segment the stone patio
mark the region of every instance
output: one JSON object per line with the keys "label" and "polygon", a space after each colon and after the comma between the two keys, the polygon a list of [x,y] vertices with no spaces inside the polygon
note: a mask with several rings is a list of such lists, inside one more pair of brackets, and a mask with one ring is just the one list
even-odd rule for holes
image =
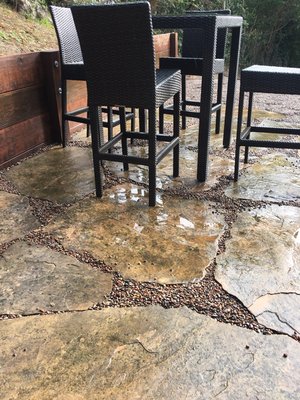
{"label": "stone patio", "polygon": [[[72,144],[64,149],[54,145],[0,173],[0,341],[0,398],[4,400],[18,399],[101,400],[144,400],[261,399],[300,399],[300,167],[299,152],[290,150],[251,149],[248,165],[242,166],[239,182],[233,183],[234,144],[226,151],[222,146],[222,135],[211,134],[210,174],[206,183],[200,184],[195,180],[197,127],[193,126],[182,132],[180,177],[172,180],[169,157],[158,168],[158,205],[154,208],[148,208],[147,170],[133,166],[125,174],[117,164],[107,164],[104,197],[95,199],[90,143],[84,132],[74,135]],[[255,117],[263,124],[270,119],[276,124],[288,123],[282,114],[273,114],[258,110]],[[143,151],[143,147],[133,144],[132,152]]]}

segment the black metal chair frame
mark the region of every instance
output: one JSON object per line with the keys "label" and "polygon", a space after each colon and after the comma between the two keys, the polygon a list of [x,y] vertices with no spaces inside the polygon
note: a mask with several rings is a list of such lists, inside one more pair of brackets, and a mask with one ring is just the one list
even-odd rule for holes
{"label": "black metal chair frame", "polygon": [[[200,119],[200,111],[192,111],[188,109],[191,106],[201,108],[201,102],[193,100],[187,98],[186,87],[186,78],[188,75],[199,76],[203,76],[203,49],[205,37],[198,29],[183,29],[182,48],[182,57],[169,57],[160,59],[160,68],[177,68],[181,69],[182,79],[181,102],[181,110],[180,110],[182,125],[182,129],[186,129],[186,118],[189,117]],[[211,112],[216,112],[216,120],[215,131],[218,135],[220,131],[221,121],[222,93],[223,83],[225,47],[226,41],[227,29],[218,29],[217,38],[216,56],[214,74],[218,74],[217,93],[217,97],[215,102],[213,102]],[[187,12],[187,15],[230,15],[231,10],[216,10],[204,11],[196,10]],[[160,131],[163,131],[164,119],[164,114],[172,114],[173,111],[171,106],[166,107],[162,106],[160,109]]]}
{"label": "black metal chair frame", "polygon": [[[240,91],[238,117],[236,145],[234,181],[238,181],[240,154],[240,147],[245,146],[244,162],[248,163],[249,147],[283,148],[294,149],[300,149],[300,142],[292,142],[280,140],[251,139],[251,132],[259,132],[262,134],[267,134],[272,133],[284,135],[300,135],[300,129],[292,128],[261,127],[252,125],[252,120],[253,98],[255,92],[279,94],[283,94],[300,95],[300,68],[277,67],[269,66],[255,65],[241,70]],[[242,130],[243,120],[243,114],[245,93],[249,93],[249,99],[246,125]]]}
{"label": "black metal chair frame", "polygon": [[[67,81],[86,81],[84,65],[79,41],[72,15],[71,9],[66,7],[49,6],[58,41],[60,54],[61,74],[61,88],[62,126],[61,139],[64,148],[67,144],[69,136],[69,126],[68,121],[78,122],[87,125],[87,136],[89,136],[89,128],[90,122],[88,105],[71,111],[67,111],[68,98]],[[113,127],[120,125],[120,111],[111,107],[102,107],[102,111],[107,115],[107,121],[103,122],[104,127],[108,128],[108,138],[112,138],[113,134]],[[126,113],[126,120],[131,119],[132,129],[135,130],[135,114],[133,109]],[[119,115],[115,119],[114,115]],[[82,116],[86,113],[86,117]]]}
{"label": "black metal chair frame", "polygon": [[242,16],[220,15],[200,15],[196,13],[194,15],[188,14],[176,16],[152,16],[153,29],[168,30],[191,28],[199,29],[205,37],[203,40],[204,45],[203,52],[203,67],[202,86],[200,96],[201,101],[199,125],[198,130],[198,148],[197,171],[197,177],[198,181],[203,182],[206,180],[209,166],[209,152],[211,120],[211,111],[213,99],[213,78],[215,67],[215,60],[217,36],[217,32],[221,29],[225,28],[230,31],[230,39],[228,42],[228,48],[230,49],[229,60],[228,78],[224,127],[223,145],[226,149],[230,146],[234,103],[238,68],[243,20]]}
{"label": "black metal chair frame", "polygon": [[[80,42],[86,70],[89,103],[90,107],[93,157],[96,189],[96,197],[103,197],[103,172],[102,161],[107,160],[123,163],[125,172],[130,163],[134,164],[147,165],[149,172],[149,206],[156,206],[156,166],[167,154],[173,151],[173,176],[177,177],[179,173],[179,117],[181,79],[180,70],[155,70],[155,56],[150,6],[148,2],[122,4],[78,6],[72,7],[72,11]],[[106,143],[103,140],[103,130],[102,113],[98,110],[103,104],[110,105],[118,104],[123,111],[121,115],[121,132]],[[156,108],[172,97],[174,104],[174,123],[172,135],[158,134],[156,127]],[[125,107],[149,110],[149,132],[133,132],[127,130],[125,120]],[[128,139],[140,139],[148,141],[148,155],[143,157],[128,154]],[[111,151],[119,141],[122,145],[122,155]],[[165,146],[157,150],[157,141],[165,142]]]}

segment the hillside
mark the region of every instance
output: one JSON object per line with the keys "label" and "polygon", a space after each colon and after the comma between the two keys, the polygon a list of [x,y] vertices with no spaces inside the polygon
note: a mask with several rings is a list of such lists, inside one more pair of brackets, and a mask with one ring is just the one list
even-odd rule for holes
{"label": "hillside", "polygon": [[53,27],[49,21],[38,22],[26,18],[2,3],[0,3],[0,56],[34,52],[43,50],[56,49],[58,48],[55,32]]}

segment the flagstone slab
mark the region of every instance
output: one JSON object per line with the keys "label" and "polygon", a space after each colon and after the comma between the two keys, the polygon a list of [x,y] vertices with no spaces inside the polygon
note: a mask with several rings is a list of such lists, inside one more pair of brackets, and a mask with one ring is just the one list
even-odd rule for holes
{"label": "flagstone slab", "polygon": [[0,213],[1,217],[0,222],[0,244],[21,237],[25,235],[40,225],[36,217],[32,214],[32,210],[29,203],[29,200],[25,197],[1,191],[0,192]]}
{"label": "flagstone slab", "polygon": [[238,182],[233,183],[226,189],[225,194],[232,198],[242,198],[256,200],[281,201],[300,201],[300,158],[287,157],[279,153],[275,154],[262,157],[254,164],[248,164],[246,170],[239,177]]}
{"label": "flagstone slab", "polygon": [[[189,150],[184,150],[181,152],[180,169],[180,173],[179,177],[174,178],[172,168],[172,159],[170,155],[163,159],[157,167],[156,187],[162,191],[170,189],[177,189],[181,188],[186,193],[199,193],[210,190],[219,180],[223,176],[229,175],[234,169],[234,160],[225,157],[213,156],[210,159],[209,169],[210,171],[208,176],[205,182],[199,182],[196,177],[197,161],[197,153]],[[115,174],[119,177],[128,179],[139,184],[148,185],[148,168],[141,165],[130,165],[128,171],[123,171],[123,164],[112,162],[107,162],[106,166]],[[161,193],[157,191],[157,199],[161,198]]]}
{"label": "flagstone slab", "polygon": [[19,399],[44,400],[49,399],[66,400],[128,400],[213,399],[217,398],[222,400],[259,399],[299,400],[300,370],[300,346],[296,341],[286,336],[278,335],[266,336],[235,326],[223,324],[185,308],[167,310],[157,306],[145,308],[106,309],[99,311],[87,311],[79,313],[66,313],[55,315],[34,316],[12,320],[0,321],[0,340],[1,344],[0,361],[0,396],[2,400]]}
{"label": "flagstone slab", "polygon": [[217,264],[215,276],[225,290],[239,298],[260,321],[269,327],[289,334],[300,333],[300,207],[271,205],[266,207],[243,212],[239,215],[231,230],[231,238],[226,243],[226,251],[217,257]]}
{"label": "flagstone slab", "polygon": [[300,337],[300,292],[296,293],[290,292],[282,292],[284,293],[267,294],[257,299],[248,309],[257,317],[258,322],[272,329],[291,335],[296,334]]}
{"label": "flagstone slab", "polygon": [[16,242],[5,251],[0,259],[0,279],[1,283],[0,300],[0,314],[19,314],[26,315],[36,313],[40,311],[53,311],[84,310],[98,302],[103,300],[105,295],[110,293],[112,286],[112,280],[111,275],[100,271],[78,261],[73,257],[62,254],[43,246],[29,245],[24,242]]}
{"label": "flagstone slab", "polygon": [[[234,167],[234,159],[220,156],[210,156],[209,165],[209,173],[205,182],[199,182],[196,177],[197,175],[197,151],[190,150],[185,148],[180,148],[180,158],[179,177],[173,178],[172,156],[171,154],[167,156],[158,164],[156,182],[157,188],[164,190],[170,188],[176,188],[182,186],[191,192],[199,192],[208,190],[217,183],[220,177],[226,175],[233,173]],[[118,176],[128,178],[138,183],[148,184],[148,169],[146,166],[138,165],[130,165],[128,171],[123,171],[123,163],[107,162],[107,165],[110,170]],[[133,155],[140,155],[142,150],[139,153],[137,147]],[[226,151],[224,148],[224,154]]]}
{"label": "flagstone slab", "polygon": [[67,203],[79,199],[92,192],[95,188],[91,149],[87,148],[65,147],[67,148],[55,147],[32,158],[27,159],[20,164],[13,167],[5,173],[7,176],[15,185],[22,194],[27,195],[60,203]]}
{"label": "flagstone slab", "polygon": [[157,207],[149,207],[144,188],[128,184],[114,187],[106,190],[103,199],[86,199],[71,207],[53,221],[45,230],[53,235],[67,248],[87,251],[98,259],[102,260],[127,278],[132,278],[141,281],[156,281],[164,283],[184,282],[202,278],[206,268],[216,255],[218,240],[224,229],[224,217],[215,213],[212,207],[208,204],[191,200],[180,200],[173,198],[160,199]]}

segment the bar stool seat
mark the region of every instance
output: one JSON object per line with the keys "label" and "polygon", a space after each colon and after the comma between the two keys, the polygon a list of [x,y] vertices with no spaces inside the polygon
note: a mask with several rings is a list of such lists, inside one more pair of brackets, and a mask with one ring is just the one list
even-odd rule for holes
{"label": "bar stool seat", "polygon": [[[235,166],[234,181],[238,180],[239,169],[240,147],[245,145],[245,150],[244,163],[248,162],[249,147],[283,148],[296,149],[300,149],[300,141],[296,142],[283,140],[277,140],[251,139],[251,132],[258,132],[267,134],[271,133],[283,135],[300,135],[300,129],[294,128],[261,127],[252,125],[253,96],[255,92],[260,93],[286,94],[291,95],[300,95],[300,68],[282,67],[262,65],[253,65],[241,71],[238,119],[236,145]],[[246,125],[242,130],[244,102],[244,95],[249,91],[249,101]]]}
{"label": "bar stool seat", "polygon": [[[181,74],[179,70],[173,69],[156,70],[151,10],[149,2],[138,2],[121,4],[74,6],[72,12],[78,33],[87,75],[88,96],[90,109],[93,157],[96,192],[96,197],[102,197],[104,184],[103,161],[110,161],[122,163],[125,172],[131,164],[148,166],[149,206],[156,206],[156,185],[157,165],[168,153],[173,152],[173,177],[179,176],[179,133]],[[121,132],[105,143],[103,139],[103,128],[102,115],[98,109],[105,105],[118,105],[123,110],[121,121]],[[129,131],[125,123],[125,107],[148,110],[149,118],[149,128],[147,132],[135,132]],[[173,99],[174,116],[173,134],[163,134],[157,131],[156,109],[169,99]],[[128,148],[128,139],[138,139],[147,141],[147,150],[137,155]],[[111,151],[117,142],[121,142],[122,154]]]}
{"label": "bar stool seat", "polygon": [[[203,77],[203,60],[205,44],[205,36],[199,29],[185,28],[183,31],[181,57],[160,57],[160,68],[175,69],[180,69],[182,77],[181,104],[181,108],[180,112],[182,121],[182,129],[186,129],[186,121],[188,117],[200,119],[200,112],[201,102],[188,97],[186,81],[187,76],[192,76]],[[223,28],[217,32],[216,51],[214,58],[213,75],[218,77],[217,98],[213,102],[211,112],[216,112],[216,123],[215,132],[219,134],[221,123],[222,89],[223,83],[224,65],[225,49],[227,29]],[[226,10],[218,10],[202,11],[198,10],[186,12],[187,14],[194,15],[229,15],[232,11]],[[172,115],[173,111],[172,106],[167,105],[160,108],[159,121],[160,119],[160,132],[163,132],[164,126],[164,114]]]}
{"label": "bar stool seat", "polygon": [[[90,122],[88,105],[76,109],[68,110],[68,90],[67,81],[86,81],[86,73],[79,41],[72,15],[71,9],[67,7],[60,7],[51,5],[49,8],[57,36],[60,54],[61,74],[61,80],[62,108],[61,112],[62,116],[62,125],[61,140],[64,148],[69,140],[69,126],[68,121],[71,121],[87,125],[87,136],[89,136],[89,128]],[[110,140],[113,136],[113,128],[120,125],[121,121],[120,112],[118,108],[103,106],[101,111],[107,115],[107,121],[103,121],[103,126],[108,129],[108,137]],[[131,125],[133,131],[135,128],[135,114],[133,110],[126,112],[126,120],[131,120]]]}

